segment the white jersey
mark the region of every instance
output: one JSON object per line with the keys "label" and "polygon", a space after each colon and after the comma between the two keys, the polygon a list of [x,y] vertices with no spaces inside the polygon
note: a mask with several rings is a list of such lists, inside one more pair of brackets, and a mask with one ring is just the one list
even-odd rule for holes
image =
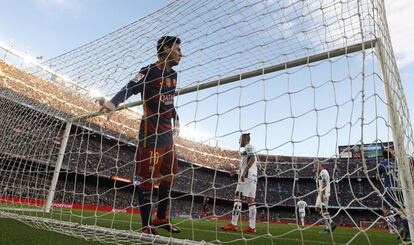
{"label": "white jersey", "polygon": [[239,170],[239,177],[243,173],[246,168],[248,164],[248,161],[250,157],[253,157],[255,160],[252,166],[249,168],[248,173],[246,177],[252,180],[257,180],[257,166],[256,161],[257,161],[255,153],[256,151],[254,147],[250,144],[248,144],[243,148],[245,149],[241,164]]}
{"label": "white jersey", "polygon": [[[325,191],[324,195],[329,196],[330,194],[330,177],[328,171],[325,169],[324,169],[320,171],[317,182],[318,186],[319,193],[323,193],[321,192],[324,191]],[[326,183],[326,187],[325,190],[323,190],[323,185],[324,181]]]}
{"label": "white jersey", "polygon": [[304,201],[302,200],[297,202],[298,211],[301,212],[305,212],[305,208],[307,207],[307,203]]}

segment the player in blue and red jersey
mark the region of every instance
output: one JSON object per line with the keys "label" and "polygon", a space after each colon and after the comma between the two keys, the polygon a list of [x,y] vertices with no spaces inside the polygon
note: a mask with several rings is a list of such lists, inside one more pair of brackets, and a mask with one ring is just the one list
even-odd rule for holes
{"label": "player in blue and red jersey", "polygon": [[384,191],[383,198],[384,196],[383,205],[390,207],[398,208],[399,206],[395,199],[399,188],[398,179],[398,167],[395,160],[394,155],[394,151],[391,147],[391,149],[383,149],[383,155],[384,159],[378,164],[378,178],[384,187]]}
{"label": "player in blue and red jersey", "polygon": [[[141,98],[143,102],[143,114],[140,125],[139,134],[139,142],[136,154],[135,183],[137,187],[137,194],[140,207],[143,229],[141,230],[145,233],[157,234],[153,227],[159,227],[164,228],[171,232],[179,232],[178,228],[172,225],[166,217],[167,208],[170,200],[169,195],[171,188],[173,177],[178,171],[178,163],[173,140],[173,134],[178,134],[180,125],[178,116],[174,106],[174,98],[177,81],[177,73],[171,67],[178,65],[182,55],[180,45],[181,41],[178,37],[168,36],[162,36],[157,43],[157,47],[158,61],[145,67],[141,68],[140,72],[109,101],[103,104],[101,110],[107,111],[109,118],[118,105],[126,100],[131,96],[135,94],[141,94]],[[151,204],[150,202],[153,185],[159,183],[158,193],[160,202],[158,204],[157,217],[152,221],[150,220]]]}
{"label": "player in blue and red jersey", "polygon": [[398,238],[404,241],[409,241],[410,237],[408,222],[406,218],[402,217],[399,213],[395,212],[396,211],[403,208],[402,204],[403,200],[396,201],[402,197],[402,192],[401,188],[399,184],[398,167],[395,157],[395,152],[392,146],[387,149],[383,149],[383,155],[384,159],[378,164],[378,179],[382,184],[384,188],[383,198],[382,209],[385,219],[389,225],[390,232],[398,231]]}

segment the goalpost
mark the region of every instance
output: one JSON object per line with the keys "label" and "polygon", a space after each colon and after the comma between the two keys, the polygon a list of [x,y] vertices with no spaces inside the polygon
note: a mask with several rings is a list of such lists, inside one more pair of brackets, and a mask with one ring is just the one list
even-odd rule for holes
{"label": "goalpost", "polygon": [[[98,92],[109,99],[138,72],[141,67],[155,61],[155,41],[163,34],[178,35],[182,40],[183,59],[178,67],[178,86],[175,103],[184,128],[208,132],[210,139],[199,142],[191,141],[192,134],[174,138],[181,166],[169,196],[172,200],[168,211],[177,218],[173,222],[185,229],[180,239],[217,243],[242,241],[247,242],[288,238],[289,233],[273,234],[274,223],[262,224],[266,231],[254,237],[238,235],[229,240],[220,230],[221,220],[229,218],[236,181],[225,172],[239,165],[237,138],[241,132],[250,132],[258,154],[260,169],[256,201],[259,208],[266,209],[268,220],[296,220],[296,202],[304,198],[311,207],[316,198],[312,169],[314,162],[321,161],[332,177],[331,186],[330,212],[335,221],[360,228],[343,242],[350,242],[362,235],[371,242],[368,230],[383,223],[381,206],[385,199],[383,183],[377,176],[382,156],[373,151],[393,143],[398,171],[398,183],[403,193],[393,192],[393,200],[397,206],[392,208],[408,221],[412,241],[414,237],[414,206],[413,168],[414,144],[409,111],[390,42],[383,1],[356,0],[346,2],[284,1],[204,2],[187,0],[174,2],[160,10],[123,28],[50,60],[41,65],[33,63],[21,69],[6,61],[12,56],[18,60],[26,60],[21,54],[2,46],[5,55],[0,64],[0,126],[0,217],[11,217],[45,229],[104,242],[147,243],[167,242],[189,244],[188,240],[173,239],[171,234],[160,237],[145,236],[135,231],[139,229],[137,200],[133,176],[135,148],[142,102],[135,98],[118,107],[113,118],[109,122],[94,102]],[[193,218],[200,208],[203,196],[211,197],[212,215],[218,219],[209,222],[212,230],[202,230],[200,222]],[[315,227],[322,219],[313,213],[308,223]],[[301,234],[309,229],[298,226],[291,229]],[[207,144],[213,138],[218,146]],[[159,200],[150,199],[155,208]],[[334,232],[331,242],[336,242]]]}

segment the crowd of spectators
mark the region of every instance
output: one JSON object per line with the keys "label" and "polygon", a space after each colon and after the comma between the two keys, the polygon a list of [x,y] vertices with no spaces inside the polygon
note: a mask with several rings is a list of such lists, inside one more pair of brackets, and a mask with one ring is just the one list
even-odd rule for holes
{"label": "crowd of spectators", "polygon": [[[63,169],[86,175],[93,175],[110,178],[112,175],[132,180],[135,166],[134,158],[135,146],[100,135],[80,127],[74,127],[69,138],[63,163]],[[314,159],[310,158],[296,158],[276,156],[266,156],[267,162],[260,162],[260,166],[257,197],[257,202],[266,203],[271,206],[293,206],[300,197],[310,203],[314,202],[315,190],[313,167]],[[57,136],[63,127],[47,126],[47,117],[37,115],[36,119],[39,125],[46,125],[46,127],[34,126],[34,133],[30,130],[24,130],[26,125],[15,125],[2,129],[12,133],[0,135],[12,144],[3,144],[2,152],[25,156],[27,160],[37,160],[42,163],[48,163],[53,166],[54,162],[57,158],[60,142]],[[190,155],[180,155],[180,171],[176,179],[173,190],[179,192],[200,195],[206,194],[225,200],[232,200],[237,181],[236,177],[230,177],[227,169],[214,168],[197,164],[185,160],[197,156],[196,150],[201,150],[196,148]],[[332,183],[335,183],[334,194],[337,206],[352,204],[351,206],[365,205],[378,208],[381,200],[372,188],[365,188],[370,186],[364,173],[361,160],[355,159],[323,159],[321,160],[332,176]],[[376,159],[365,161],[369,169],[376,169]],[[11,111],[9,113],[21,120],[16,121],[25,122]],[[32,117],[35,113],[27,109],[28,114]],[[373,177],[376,187],[381,187]],[[269,160],[277,160],[280,162],[269,162]],[[263,160],[263,156],[259,156],[259,160]],[[370,178],[376,174],[369,174]],[[27,115],[21,114],[22,118]]]}
{"label": "crowd of spectators", "polygon": [[[98,106],[80,91],[73,91],[74,87],[67,87],[57,81],[52,83],[0,61],[0,103],[2,110],[0,121],[0,164],[2,173],[0,177],[2,196],[22,197],[32,199],[45,199],[53,167],[57,159],[65,125],[59,118],[64,117],[69,118],[98,111]],[[266,155],[261,154],[259,158],[259,176],[257,196],[257,203],[271,208],[270,217],[275,220],[284,216],[278,207],[293,207],[300,198],[313,205],[316,196],[313,166],[314,161],[321,161],[332,177],[333,190],[331,204],[340,207],[349,206],[363,208],[380,208],[381,199],[371,186],[371,182],[381,190],[381,185],[375,178],[379,159],[367,159],[364,165],[360,159],[319,158]],[[96,176],[96,180],[116,176],[132,180],[135,166],[134,158],[139,114],[126,110],[118,113],[109,121],[102,117],[76,122],[71,130],[62,165],[62,173],[75,173],[82,176]],[[173,192],[183,194],[187,198],[177,198],[172,201],[173,212],[191,214],[201,209],[201,201],[189,197],[208,195],[214,200],[219,200],[213,211],[218,215],[225,215],[229,213],[237,181],[237,177],[230,177],[228,171],[237,168],[241,162],[239,152],[211,146],[176,137],[175,140],[177,152],[180,159],[180,170],[173,187]],[[78,179],[59,179],[55,198],[55,202],[100,205],[122,208],[136,206],[133,189],[124,187],[119,189],[111,182],[91,182],[85,177]],[[28,163],[34,166],[42,166],[41,176],[30,168],[29,172],[22,171]],[[190,205],[180,205],[180,202],[190,202]],[[293,216],[291,211],[288,217]]]}
{"label": "crowd of spectators", "polygon": [[[31,105],[43,112],[48,112],[58,116],[69,118],[89,114],[97,111],[99,107],[95,102],[86,89],[69,83],[61,78],[51,75],[49,81],[34,75],[5,62],[6,61],[0,60],[0,82],[1,89],[6,89],[27,98],[31,101]],[[139,114],[130,110],[125,110],[115,114],[110,121],[103,117],[96,117],[89,119],[88,124],[94,124],[100,127],[108,129],[117,134],[127,135],[134,138],[137,134],[138,126],[137,121],[141,118]]]}
{"label": "crowd of spectators", "polygon": [[[59,203],[64,203],[70,205],[76,204],[86,206],[90,205],[111,207],[113,210],[132,209],[137,210],[139,208],[133,187],[129,186],[116,187],[109,184],[101,184],[98,178],[89,179],[82,176],[72,175],[65,178],[60,178],[56,187],[54,202]],[[14,197],[36,200],[44,200],[48,193],[48,186],[49,178],[34,171],[21,171],[16,174],[16,171],[8,171],[2,170],[2,175],[0,193],[1,198]],[[201,213],[203,196],[195,193],[171,193],[172,200],[169,212],[173,215],[197,218]],[[283,222],[295,222],[296,217],[295,208],[282,205],[274,206],[262,203],[258,205],[258,221]],[[359,225],[361,221],[372,221],[379,216],[374,212],[349,210],[348,212],[338,211],[333,212],[336,222],[341,225]],[[212,216],[220,218],[229,218],[231,215],[232,205],[232,201],[224,201],[219,198],[211,198],[208,204]],[[306,218],[306,222],[310,224],[316,224],[320,222],[320,216],[313,212],[309,212]],[[157,197],[154,193],[152,200],[155,209],[158,201]],[[247,218],[246,211],[242,213],[242,217]],[[285,183],[278,188],[283,188],[289,184]],[[204,192],[206,196],[215,192]],[[158,191],[154,188],[154,192]]]}

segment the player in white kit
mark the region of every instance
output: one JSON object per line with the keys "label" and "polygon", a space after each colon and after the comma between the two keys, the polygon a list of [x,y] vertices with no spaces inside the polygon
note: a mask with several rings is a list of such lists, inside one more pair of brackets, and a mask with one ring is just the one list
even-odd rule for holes
{"label": "player in white kit", "polygon": [[[257,167],[256,160],[255,149],[250,143],[250,134],[242,134],[239,139],[240,147],[244,147],[244,150],[241,164],[238,172],[239,176],[234,200],[234,204],[232,214],[232,219],[230,223],[223,227],[220,227],[224,230],[238,231],[237,223],[242,206],[241,197],[247,197],[248,204],[249,210],[249,227],[242,231],[245,232],[256,234],[256,213],[257,213],[255,201],[257,181]],[[229,174],[234,175],[234,171]]]}
{"label": "player in white kit", "polygon": [[324,231],[327,233],[333,232],[336,226],[332,220],[328,211],[328,206],[330,194],[330,178],[329,174],[327,170],[323,168],[322,164],[318,160],[314,165],[314,171],[316,172],[317,180],[318,195],[316,201],[315,208],[316,212],[321,215],[325,222],[326,226]]}
{"label": "player in white kit", "polygon": [[304,226],[304,220],[306,212],[305,210],[307,207],[307,203],[305,201],[301,200],[297,202],[297,207],[299,215],[300,221],[301,221],[301,225]]}

